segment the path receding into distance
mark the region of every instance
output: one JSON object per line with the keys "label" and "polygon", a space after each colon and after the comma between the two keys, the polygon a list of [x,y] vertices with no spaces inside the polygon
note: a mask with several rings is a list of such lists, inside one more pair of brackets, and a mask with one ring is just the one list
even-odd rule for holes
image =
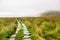
{"label": "path receding into distance", "polygon": [[[23,30],[24,35],[23,40],[31,40],[31,39],[29,35],[30,34],[25,24],[23,23],[22,22]],[[21,27],[20,26],[20,22],[18,22],[18,26],[15,32],[15,34],[11,35],[12,36],[8,39],[11,40],[15,40],[16,35],[20,29]]]}
{"label": "path receding into distance", "polygon": [[31,40],[30,35],[29,37],[30,34],[27,28],[26,29],[26,25],[22,23],[24,31],[23,30],[24,35],[23,40]]}
{"label": "path receding into distance", "polygon": [[18,26],[15,32],[15,34],[11,35],[12,36],[8,39],[11,40],[15,40],[16,35],[20,29],[20,23],[18,21]]}

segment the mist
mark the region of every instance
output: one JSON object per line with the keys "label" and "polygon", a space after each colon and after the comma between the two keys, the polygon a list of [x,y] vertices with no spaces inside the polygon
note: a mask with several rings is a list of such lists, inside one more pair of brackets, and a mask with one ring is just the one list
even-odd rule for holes
{"label": "mist", "polygon": [[60,0],[0,0],[0,17],[36,17],[40,15],[41,15],[41,13],[48,11],[60,11]]}

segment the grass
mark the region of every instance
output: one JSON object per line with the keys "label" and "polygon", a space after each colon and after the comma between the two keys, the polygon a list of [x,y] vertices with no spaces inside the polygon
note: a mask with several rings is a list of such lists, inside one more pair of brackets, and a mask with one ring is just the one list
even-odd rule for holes
{"label": "grass", "polygon": [[16,23],[17,25],[16,20],[15,18],[0,18],[0,40],[8,40],[11,35],[14,34],[15,31],[17,26]]}
{"label": "grass", "polygon": [[[31,34],[30,35],[32,40],[60,40],[60,17],[55,17],[57,16],[54,17],[50,16],[52,17],[48,16],[44,16],[46,17],[30,17],[22,18],[18,18],[19,21],[21,21],[26,24],[26,25],[28,29]],[[15,31],[17,27],[16,23],[17,25],[17,23],[15,18],[0,18],[0,40],[8,40],[9,37],[13,34],[14,34]],[[23,27],[21,23],[21,28],[17,34],[15,40],[23,40],[24,33],[23,32],[23,28],[22,30]]]}
{"label": "grass", "polygon": [[15,40],[23,40],[24,33],[23,32],[23,27],[21,23],[21,26],[19,27],[21,27],[17,34],[16,35]]}
{"label": "grass", "polygon": [[55,17],[57,16],[54,17],[50,16],[52,17],[49,16],[45,17],[47,16],[43,17],[32,17],[20,18],[22,21],[23,22],[25,23],[28,29],[31,34],[32,35],[30,35],[32,40],[60,40],[60,17]]}

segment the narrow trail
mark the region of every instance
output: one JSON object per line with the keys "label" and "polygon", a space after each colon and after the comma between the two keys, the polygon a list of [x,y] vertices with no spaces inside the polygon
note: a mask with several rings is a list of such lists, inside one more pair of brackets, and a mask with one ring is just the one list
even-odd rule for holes
{"label": "narrow trail", "polygon": [[10,40],[15,40],[16,35],[20,29],[20,23],[18,21],[18,26],[15,32],[15,34],[11,35],[9,39]]}
{"label": "narrow trail", "polygon": [[23,27],[23,31],[24,35],[23,40],[31,40],[29,31],[28,30],[25,24],[22,23]]}
{"label": "narrow trail", "polygon": [[[22,23],[23,29],[24,36],[22,40],[31,40],[29,31],[28,30],[25,24]],[[9,39],[10,40],[15,40],[16,35],[20,29],[21,27],[20,26],[20,22],[18,22],[18,26],[15,32],[15,34],[11,35]]]}

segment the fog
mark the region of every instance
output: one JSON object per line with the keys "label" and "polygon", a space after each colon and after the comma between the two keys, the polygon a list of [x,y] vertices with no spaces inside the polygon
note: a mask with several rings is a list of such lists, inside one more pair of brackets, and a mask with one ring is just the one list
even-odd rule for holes
{"label": "fog", "polygon": [[42,12],[49,11],[60,11],[60,0],[0,0],[0,17],[35,17],[40,16]]}

